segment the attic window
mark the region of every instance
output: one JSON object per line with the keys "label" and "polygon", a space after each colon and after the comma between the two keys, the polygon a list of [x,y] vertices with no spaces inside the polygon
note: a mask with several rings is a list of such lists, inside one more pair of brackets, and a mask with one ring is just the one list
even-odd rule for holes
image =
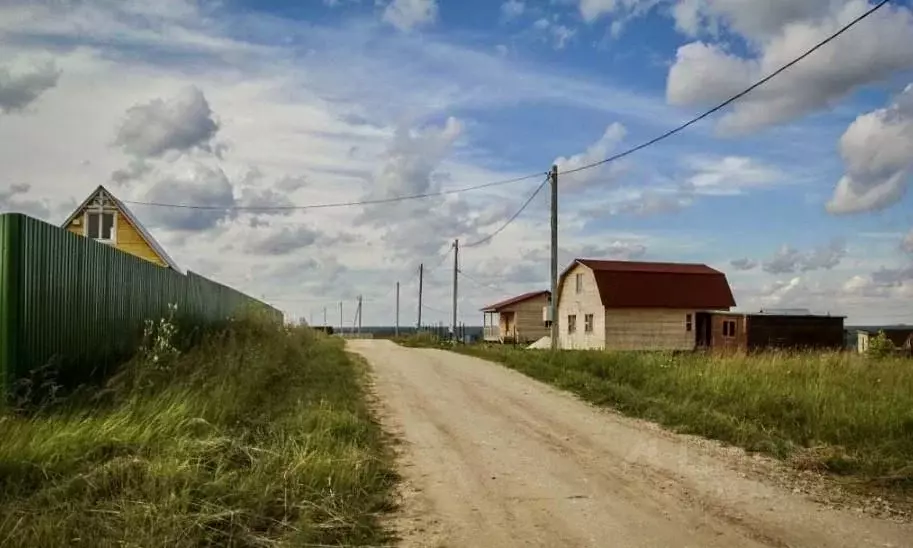
{"label": "attic window", "polygon": [[114,233],[114,212],[88,212],[86,215],[87,219],[86,224],[86,236],[102,242],[112,242]]}
{"label": "attic window", "polygon": [[582,293],[583,289],[583,275],[582,273],[578,273],[575,277],[575,285],[576,293],[578,294]]}

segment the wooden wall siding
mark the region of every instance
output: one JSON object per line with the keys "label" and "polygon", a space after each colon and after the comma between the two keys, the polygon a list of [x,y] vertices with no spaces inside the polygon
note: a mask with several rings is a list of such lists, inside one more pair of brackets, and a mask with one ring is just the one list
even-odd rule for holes
{"label": "wooden wall siding", "polygon": [[768,348],[841,349],[844,345],[844,318],[837,317],[818,316],[814,317],[800,316],[773,316],[753,315],[748,318],[747,341],[747,346],[750,350]]}
{"label": "wooden wall siding", "polygon": [[[593,272],[587,267],[577,264],[565,277],[558,289],[558,312],[559,349],[604,349],[606,345],[606,317]],[[585,314],[594,314],[594,324],[592,333],[585,333]],[[576,315],[576,332],[572,334],[567,333],[569,315]],[[578,273],[583,273],[583,285],[581,294],[576,294],[576,284],[575,280]]]}
{"label": "wooden wall siding", "polygon": [[[163,259],[152,249],[125,215],[118,211],[116,217],[115,225],[116,233],[116,242],[114,246],[117,249],[149,261],[160,266],[167,266]],[[85,224],[84,216],[81,212],[77,219],[80,219],[80,225],[76,225],[72,223],[67,227],[67,230],[80,236],[84,236]]]}
{"label": "wooden wall siding", "polygon": [[[735,314],[729,315],[713,314],[711,317],[711,336],[710,347],[715,351],[729,352],[738,351],[744,351],[747,347],[747,326],[745,316]],[[724,321],[734,321],[736,324],[736,337],[725,337],[723,328]]]}
{"label": "wooden wall siding", "polygon": [[[604,314],[605,330],[605,348],[612,350],[694,350],[696,343],[696,323],[694,310],[661,309],[606,309]],[[692,314],[692,331],[686,331],[686,314]]]}
{"label": "wooden wall siding", "polygon": [[[526,300],[504,308],[501,312],[502,323],[501,328],[501,337],[516,337],[518,342],[534,342],[549,334],[549,329],[545,327],[543,316],[543,307],[547,306],[548,296],[544,294],[537,297]],[[507,327],[504,321],[505,315],[511,316]]]}

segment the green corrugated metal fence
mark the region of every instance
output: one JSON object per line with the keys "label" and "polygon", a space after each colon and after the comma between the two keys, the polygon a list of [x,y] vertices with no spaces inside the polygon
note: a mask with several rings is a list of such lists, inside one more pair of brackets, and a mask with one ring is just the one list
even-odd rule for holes
{"label": "green corrugated metal fence", "polygon": [[78,382],[131,356],[140,343],[145,320],[167,316],[169,304],[177,304],[179,321],[202,327],[220,322],[248,307],[263,309],[278,321],[283,317],[278,310],[233,289],[190,272],[185,275],[21,214],[2,214],[0,218],[0,387],[5,394],[14,382],[35,368],[52,363],[63,381]]}

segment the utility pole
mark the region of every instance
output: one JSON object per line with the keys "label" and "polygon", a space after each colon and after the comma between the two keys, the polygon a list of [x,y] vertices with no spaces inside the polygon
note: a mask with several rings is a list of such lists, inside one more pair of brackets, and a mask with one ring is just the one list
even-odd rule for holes
{"label": "utility pole", "polygon": [[396,281],[396,287],[395,291],[396,295],[395,318],[395,336],[398,337],[399,335],[399,327],[400,305],[400,283]]}
{"label": "utility pole", "polygon": [[323,308],[323,323],[324,327],[327,327],[328,326],[327,319],[327,308],[325,305]]}
{"label": "utility pole", "polygon": [[453,295],[452,328],[452,339],[455,343],[457,340],[457,336],[458,298],[458,282],[459,260],[459,241],[457,238],[454,242],[454,257],[453,280]]}
{"label": "utility pole", "polygon": [[343,332],[343,303],[341,300],[339,303],[339,329],[341,335]]}
{"label": "utility pole", "polygon": [[417,328],[420,333],[422,326],[422,304],[423,282],[423,264],[420,264],[419,269],[419,280],[418,303],[418,317]]}
{"label": "utility pole", "polygon": [[358,296],[357,313],[357,321],[358,319],[357,328],[357,333],[360,337],[361,332],[362,324],[363,299],[361,295]]}
{"label": "utility pole", "polygon": [[550,215],[551,233],[551,253],[550,276],[551,295],[550,298],[550,316],[551,320],[550,345],[552,351],[557,350],[558,346],[558,337],[559,331],[558,327],[557,306],[558,294],[557,296],[558,264],[557,256],[558,250],[558,165],[553,165],[549,175],[551,195]]}

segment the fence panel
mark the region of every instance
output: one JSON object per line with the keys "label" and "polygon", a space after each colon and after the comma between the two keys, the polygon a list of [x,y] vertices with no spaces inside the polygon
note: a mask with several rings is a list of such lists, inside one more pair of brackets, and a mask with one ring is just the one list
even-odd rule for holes
{"label": "fence panel", "polygon": [[1,394],[7,392],[12,383],[36,368],[50,363],[58,374],[58,382],[73,384],[107,372],[111,367],[131,356],[139,345],[145,321],[167,316],[169,303],[178,305],[178,319],[203,327],[219,322],[249,306],[263,309],[278,322],[283,318],[280,312],[253,298],[193,273],[183,274],[21,214],[2,214],[0,218],[0,390]]}

